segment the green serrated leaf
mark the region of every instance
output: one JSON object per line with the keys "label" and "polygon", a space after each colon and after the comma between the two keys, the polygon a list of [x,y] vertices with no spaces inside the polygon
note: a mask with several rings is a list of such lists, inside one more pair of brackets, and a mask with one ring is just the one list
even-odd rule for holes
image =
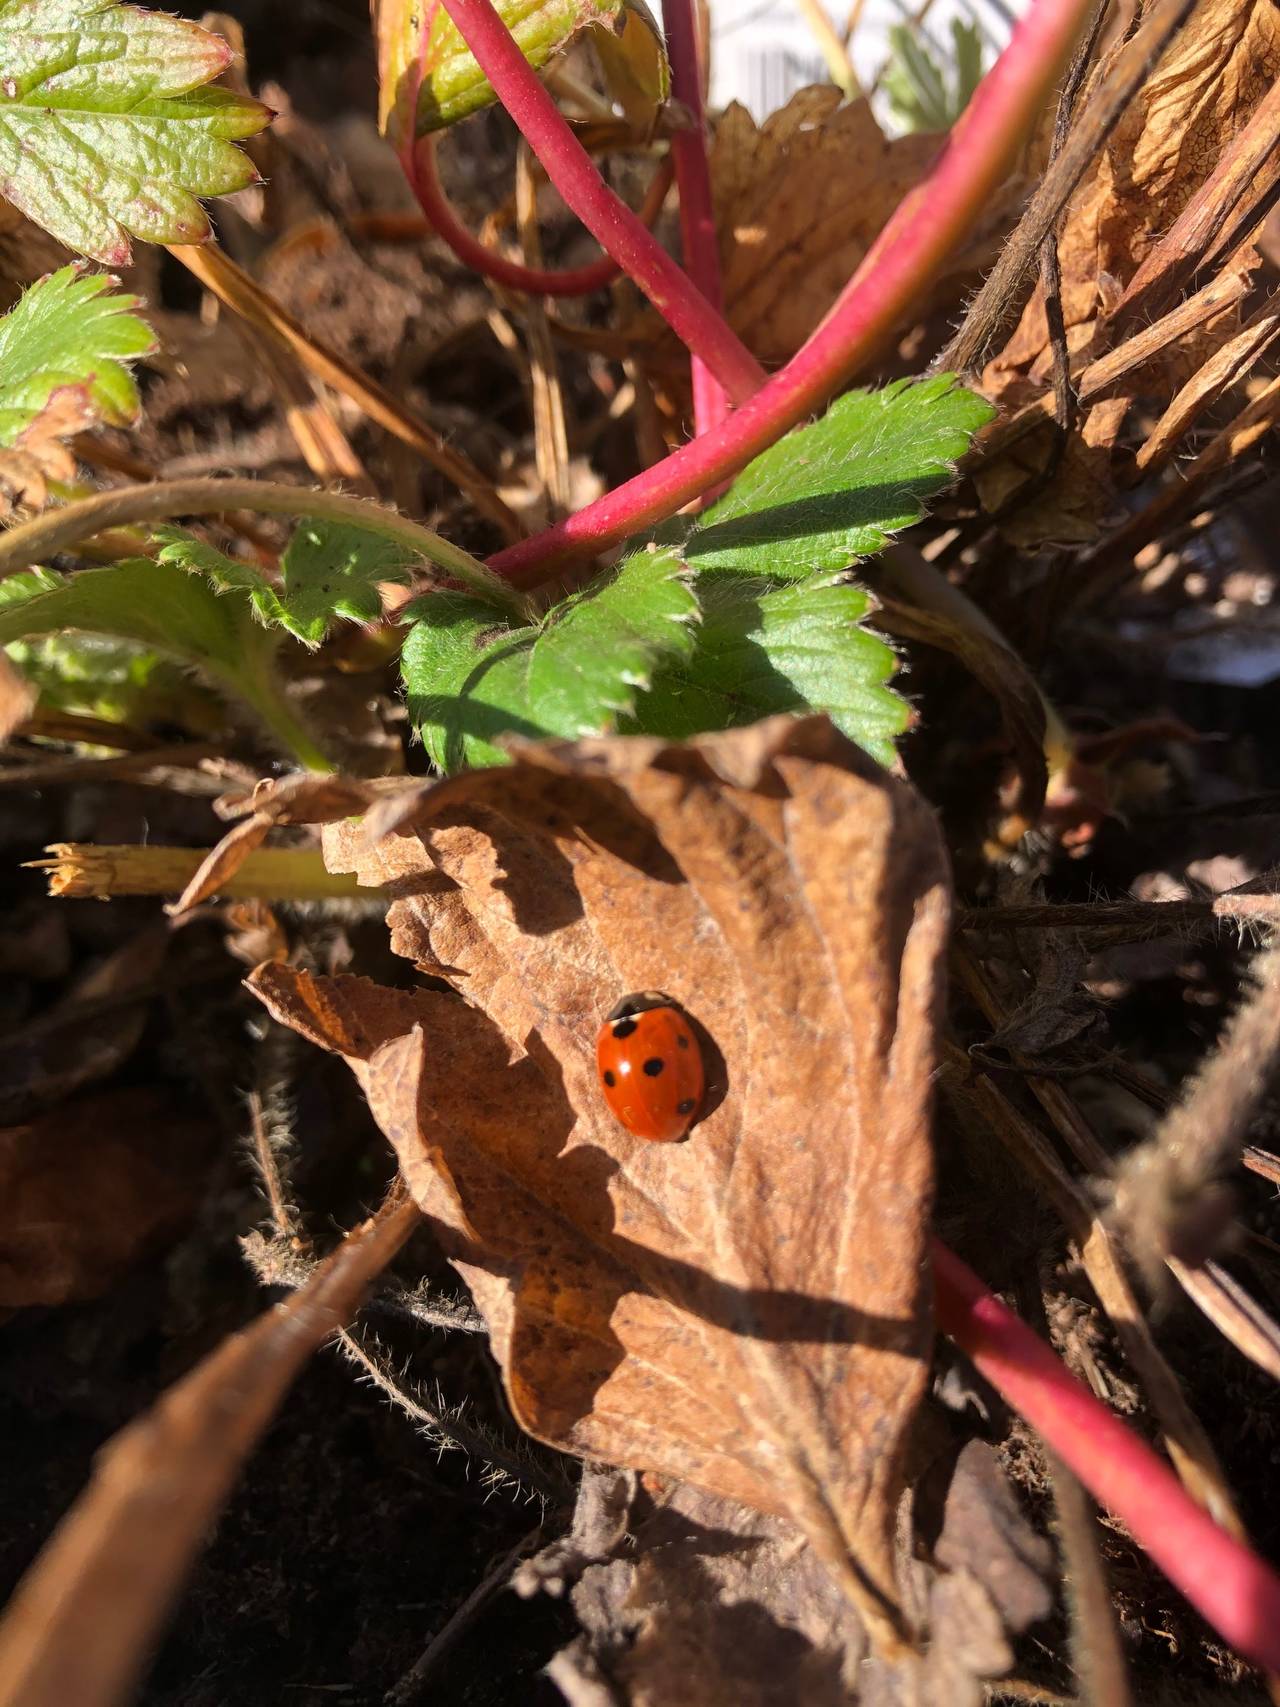
{"label": "green serrated leaf", "polygon": [[748,575],[718,574],[701,578],[696,583],[704,614],[691,658],[663,663],[649,692],[641,697],[629,728],[673,738],[748,724],[770,714],[816,710],[827,712],[840,729],[883,765],[892,762],[895,738],[908,725],[908,708],[888,684],[896,663],[888,644],[861,626],[871,601],[863,588],[831,577],[814,577],[799,583],[779,583]]}
{"label": "green serrated leaf", "polygon": [[402,653],[402,670],[411,722],[419,729],[431,758],[443,771],[506,762],[495,741],[503,734],[573,737],[610,730],[629,713],[663,661],[691,658],[698,612],[685,569],[673,552],[643,551],[592,587],[552,608],[537,627],[506,629],[491,606],[464,594],[434,594],[404,613],[414,623]]}
{"label": "green serrated leaf", "polygon": [[131,259],[130,235],[151,242],[194,243],[206,238],[209,222],[196,197],[229,193],[254,181],[254,167],[233,142],[254,135],[270,121],[267,107],[224,88],[205,88],[231,62],[231,49],[223,39],[193,23],[104,0],[0,0],[0,184],[7,199],[69,247],[111,266],[126,265]]}
{"label": "green serrated leaf", "polygon": [[165,542],[158,556],[161,562],[206,575],[216,586],[247,592],[262,622],[285,629],[311,648],[320,644],[336,616],[363,623],[376,622],[382,613],[379,583],[408,583],[414,555],[404,544],[353,525],[316,519],[298,524],[281,559],[282,591],[279,595],[252,566],[234,560],[180,529],[159,529],[156,536]]}
{"label": "green serrated leaf", "polygon": [[985,400],[958,386],[952,375],[940,375],[918,383],[899,382],[877,391],[855,391],[838,400],[818,422],[792,432],[752,462],[722,499],[703,514],[684,545],[684,556],[701,573],[727,571],[793,579],[846,567],[853,560],[882,550],[891,534],[919,520],[926,500],[952,481],[955,460],[966,451],[973,433],[995,413]]}
{"label": "green serrated leaf", "polygon": [[271,664],[278,640],[256,624],[247,597],[221,597],[203,577],[177,573],[172,566],[138,558],[66,576],[37,571],[38,583],[23,575],[0,584],[8,590],[16,580],[26,583],[0,606],[0,646],[66,631],[102,635],[144,647],[198,669],[218,685],[253,708],[277,737],[309,765],[325,766],[324,759],[290,707]]}
{"label": "green serrated leaf", "polygon": [[71,265],[31,285],[11,311],[0,317],[0,447],[13,446],[40,421],[57,395],[75,392],[79,417],[67,425],[78,429],[96,423],[122,426],[136,418],[140,405],[137,389],[127,363],[153,349],[155,341],[147,324],[129,312],[138,303],[137,297],[110,293],[114,280],[105,275],[82,275]]}
{"label": "green serrated leaf", "polygon": [[535,720],[557,734],[569,737],[605,732],[633,708],[638,693],[649,687],[654,669],[662,661],[688,659],[693,653],[699,611],[687,568],[674,553],[644,550],[625,560],[617,571],[550,612],[533,647],[527,678],[528,705]]}
{"label": "green serrated leaf", "polygon": [[493,607],[467,594],[442,592],[417,602],[404,613],[412,623],[401,653],[401,667],[410,721],[420,734],[432,763],[446,773],[468,766],[491,766],[507,762],[495,741],[506,732],[538,736],[549,732],[529,720],[527,685],[529,661],[537,629],[507,629]]}
{"label": "green serrated leaf", "polygon": [[[412,134],[419,136],[445,128],[494,103],[496,94],[444,7],[422,0],[376,0],[373,16],[379,63],[379,127],[399,147],[410,131],[410,105],[416,103]],[[583,31],[590,30],[601,48],[606,75],[625,110],[635,123],[650,122],[669,93],[669,72],[661,33],[642,0],[496,0],[497,8],[529,65],[538,71],[569,47]]]}

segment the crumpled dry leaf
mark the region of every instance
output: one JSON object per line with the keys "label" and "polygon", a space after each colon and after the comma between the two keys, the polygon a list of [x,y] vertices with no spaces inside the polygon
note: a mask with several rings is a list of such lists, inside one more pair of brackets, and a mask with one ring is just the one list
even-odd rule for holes
{"label": "crumpled dry leaf", "polygon": [[211,1134],[153,1090],[126,1087],[65,1104],[30,1123],[0,1131],[0,1307],[49,1306],[100,1296],[127,1270],[178,1228],[194,1207],[196,1184]]}
{"label": "crumpled dry leaf", "polygon": [[63,440],[94,424],[96,415],[86,386],[66,383],[52,391],[43,410],[8,447],[0,447],[0,520],[21,520],[37,513],[47,505],[49,481],[71,482],[75,475],[75,457]]}
{"label": "crumpled dry leaf", "polygon": [[[512,744],[512,767],[463,775],[382,810],[378,844],[348,824],[329,836],[330,860],[393,890],[393,947],[466,994],[386,990],[357,978],[318,979],[286,966],[262,967],[250,982],[277,1017],[353,1063],[410,1184],[485,1314],[516,1418],[532,1435],[580,1455],[662,1472],[796,1521],[887,1647],[899,1627],[891,1532],[905,1434],[922,1389],[930,1334],[926,1244],[930,1193],[929,1104],[948,906],[945,858],[932,816],[918,797],[818,718],[776,720],[681,746],[643,738]],[[619,994],[658,987],[687,1009],[706,1041],[711,1099],[687,1143],[659,1146],[631,1137],[609,1118],[595,1080],[594,1034]]]}
{"label": "crumpled dry leaf", "polygon": [[[719,118],[709,155],[726,314],[734,330],[761,361],[769,366],[786,361],[820,322],[903,197],[922,180],[938,151],[939,138],[918,133],[887,140],[865,99],[843,104],[840,90],[828,85],[802,89],[758,127],[744,107],[733,103]],[[954,263],[948,270],[952,277],[964,268]]]}
{"label": "crumpled dry leaf", "polygon": [[512,1585],[521,1594],[570,1592],[583,1632],[547,1668],[571,1707],[624,1700],[632,1707],[787,1707],[848,1707],[848,1703],[975,1707],[983,1698],[982,1679],[1007,1671],[1013,1658],[1007,1637],[1044,1618],[1052,1607],[1053,1548],[1030,1528],[1005,1484],[992,1448],[975,1441],[946,1459],[938,1529],[927,1536],[905,1516],[899,1532],[900,1572],[930,1633],[925,1657],[893,1666],[870,1655],[863,1626],[802,1539],[784,1522],[698,1490],[649,1482],[640,1491],[621,1474],[590,1470],[584,1478],[571,1534],[519,1568]]}
{"label": "crumpled dry leaf", "polygon": [[[1174,39],[1075,193],[1058,234],[1066,340],[1074,362],[1094,361],[1118,340],[1108,318],[1120,304],[1124,288],[1199,188],[1280,74],[1280,16],[1272,0],[1203,0],[1190,24]],[[1066,543],[1096,536],[1100,510],[1113,500],[1109,482],[1100,480],[1097,456],[1078,468],[1069,454],[1061,473],[1024,509],[1016,512],[1017,542],[1027,548],[1049,540]],[[985,368],[980,389],[989,397],[1016,408],[1051,385],[1053,359],[1042,284],[1038,285],[1005,347]],[[1231,305],[1218,316],[1184,335],[1141,369],[1142,392],[1163,403],[1235,332],[1239,317]],[[1122,392],[1084,412],[1078,437],[1084,445],[1109,449],[1118,436],[1125,407],[1139,392],[1127,384]],[[1016,484],[988,466],[983,501],[996,508]],[[1256,251],[1244,243],[1227,265],[1247,275],[1259,263]],[[1104,56],[1094,74],[1094,84],[1106,76],[1111,56]],[[1052,440],[1042,440],[1039,465],[1044,467]]]}

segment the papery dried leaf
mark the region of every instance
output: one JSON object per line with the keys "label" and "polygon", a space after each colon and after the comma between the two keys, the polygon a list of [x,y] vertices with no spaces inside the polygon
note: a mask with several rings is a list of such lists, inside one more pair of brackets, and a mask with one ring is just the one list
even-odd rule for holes
{"label": "papery dried leaf", "polygon": [[[917,133],[886,139],[865,99],[844,104],[839,90],[829,85],[802,89],[758,127],[744,108],[734,103],[718,119],[710,157],[726,316],[741,339],[767,367],[784,363],[818,325],[903,197],[923,179],[938,152],[939,138]],[[956,281],[974,271],[990,233],[979,234],[951,260],[934,284],[937,296],[954,296]],[[989,224],[994,227],[1005,208],[1002,202]]]}
{"label": "papery dried leaf", "polygon": [[1024,1630],[1051,1610],[1053,1551],[1019,1512],[990,1447],[974,1441],[958,1456],[948,1454],[940,1528],[927,1535],[904,1517],[899,1534],[900,1565],[928,1632],[924,1663],[912,1653],[891,1664],[869,1656],[865,1629],[810,1549],[783,1520],[755,1513],[727,1499],[648,1478],[640,1491],[619,1476],[594,1471],[584,1478],[571,1536],[522,1566],[513,1585],[521,1593],[564,1592],[567,1577],[583,1634],[553,1660],[549,1673],[571,1703],[592,1701],[591,1686],[604,1681],[609,1701],[624,1700],[632,1707],[781,1707],[845,1707],[851,1702],[957,1707],[983,1700],[981,1679],[1007,1670],[1012,1658],[1006,1632]]}
{"label": "papery dried leaf", "polygon": [[32,1123],[0,1130],[0,1308],[59,1304],[100,1296],[127,1270],[178,1228],[194,1208],[196,1183],[211,1133],[156,1092],[139,1088],[109,1091],[55,1108]]}
{"label": "papery dried leaf", "polygon": [[[905,1431],[921,1391],[929,1335],[926,1239],[930,1191],[929,1100],[948,902],[944,854],[929,809],[820,719],[778,720],[682,746],[644,739],[514,745],[511,768],[463,775],[399,807],[396,831],[368,850],[348,825],[328,843],[333,864],[344,846],[363,877],[392,887],[393,947],[427,969],[446,972],[467,1000],[422,990],[411,998],[352,979],[314,979],[286,967],[262,968],[252,982],[277,1016],[354,1061],[419,1203],[433,1218],[486,1317],[517,1419],[535,1436],[581,1455],[665,1472],[799,1522],[881,1636],[893,1628],[897,1596],[889,1537]],[[623,992],[654,987],[685,1007],[705,1040],[711,1090],[707,1114],[684,1145],[650,1146],[613,1124],[595,1082],[594,1037],[603,1016]]]}

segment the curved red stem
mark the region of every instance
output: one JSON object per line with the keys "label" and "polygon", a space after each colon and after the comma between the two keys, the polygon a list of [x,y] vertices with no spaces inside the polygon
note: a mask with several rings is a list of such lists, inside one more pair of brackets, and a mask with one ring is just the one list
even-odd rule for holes
{"label": "curved red stem", "polygon": [[1000,1302],[947,1246],[934,1240],[933,1263],[938,1326],[963,1349],[986,1379],[1033,1425],[1056,1454],[1104,1506],[1119,1518],[1168,1578],[1239,1653],[1272,1673],[1280,1673],[1280,1576],[1246,1546],[1219,1526],[1190,1496],[1166,1464],[1067,1370],[1055,1353]]}
{"label": "curved red stem", "polygon": [[724,320],[624,202],[609,189],[525,57],[491,0],[443,0],[446,11],[563,199],[654,306],[690,350],[701,358],[735,401],[751,396],[763,379],[763,371]]}
{"label": "curved red stem", "polygon": [[[563,269],[531,268],[503,256],[479,241],[460,221],[441,184],[436,163],[434,134],[419,138],[411,158],[402,154],[406,175],[430,226],[465,264],[504,287],[532,295],[565,297],[587,295],[610,284],[621,272],[618,262],[606,254],[581,268]],[[673,164],[669,158],[662,161],[647,190],[638,217],[647,228],[657,216],[672,182]]]}
{"label": "curved red stem", "polygon": [[[823,405],[893,330],[985,208],[1021,139],[1042,108],[1092,0],[1035,0],[998,61],[985,78],[950,135],[927,181],[900,205],[873,249],[826,319],[795,357],[728,419],[561,523],[494,556],[490,566],[524,580],[604,549],[667,517],[737,472],[793,426]],[[450,0],[451,5],[487,4],[489,0]]]}
{"label": "curved red stem", "polygon": [[[686,269],[696,286],[719,312],[723,307],[718,247],[706,137],[706,127],[693,0],[663,0],[663,18],[671,67],[673,95],[690,114],[690,127],[675,134],[671,144],[678,187],[683,257]],[[724,388],[696,354],[691,363],[695,433],[704,433],[724,419],[729,411]]]}

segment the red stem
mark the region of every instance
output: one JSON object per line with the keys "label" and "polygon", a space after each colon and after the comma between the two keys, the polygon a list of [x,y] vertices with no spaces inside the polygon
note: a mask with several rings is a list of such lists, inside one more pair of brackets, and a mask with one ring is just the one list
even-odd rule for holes
{"label": "red stem", "polygon": [[1261,1559],[1215,1523],[1189,1495],[1166,1464],[1070,1374],[1053,1351],[995,1297],[969,1268],[940,1241],[933,1241],[933,1264],[938,1325],[965,1351],[980,1372],[1036,1428],[1054,1452],[1108,1510],[1118,1517],[1167,1577],[1240,1654],[1274,1674],[1280,1671],[1280,1577]]}
{"label": "red stem", "polygon": [[689,349],[703,359],[734,401],[749,397],[762,381],[762,370],[718,313],[628,207],[607,186],[525,58],[491,0],[444,0],[446,11],[565,202],[642,291]]}
{"label": "red stem", "polygon": [[[403,151],[401,156],[407,178],[431,227],[462,261],[481,274],[510,289],[533,295],[564,297],[586,295],[610,284],[621,273],[618,263],[608,255],[580,268],[554,270],[529,267],[507,258],[481,243],[460,221],[441,184],[436,162],[435,135],[429,134],[419,139],[411,154]],[[646,227],[656,218],[672,182],[672,160],[664,158],[650,184],[638,217]]]}
{"label": "red stem", "polygon": [[[719,312],[723,307],[716,226],[706,142],[706,126],[693,0],[663,0],[663,18],[671,67],[673,96],[690,114],[690,128],[675,133],[671,145],[678,188],[683,257],[686,270],[698,289]],[[724,389],[696,354],[691,363],[695,432],[701,435],[725,419],[729,411]]]}
{"label": "red stem", "polygon": [[[1018,144],[1042,108],[1093,0],[1036,0],[948,138],[928,179],[899,206],[873,249],[826,319],[795,357],[730,418],[561,523],[494,556],[491,566],[518,579],[544,574],[562,563],[596,553],[667,517],[736,473],[795,424],[822,407],[893,330],[935,276],[939,266],[986,208]],[[487,4],[489,0],[450,0],[451,4]]]}

